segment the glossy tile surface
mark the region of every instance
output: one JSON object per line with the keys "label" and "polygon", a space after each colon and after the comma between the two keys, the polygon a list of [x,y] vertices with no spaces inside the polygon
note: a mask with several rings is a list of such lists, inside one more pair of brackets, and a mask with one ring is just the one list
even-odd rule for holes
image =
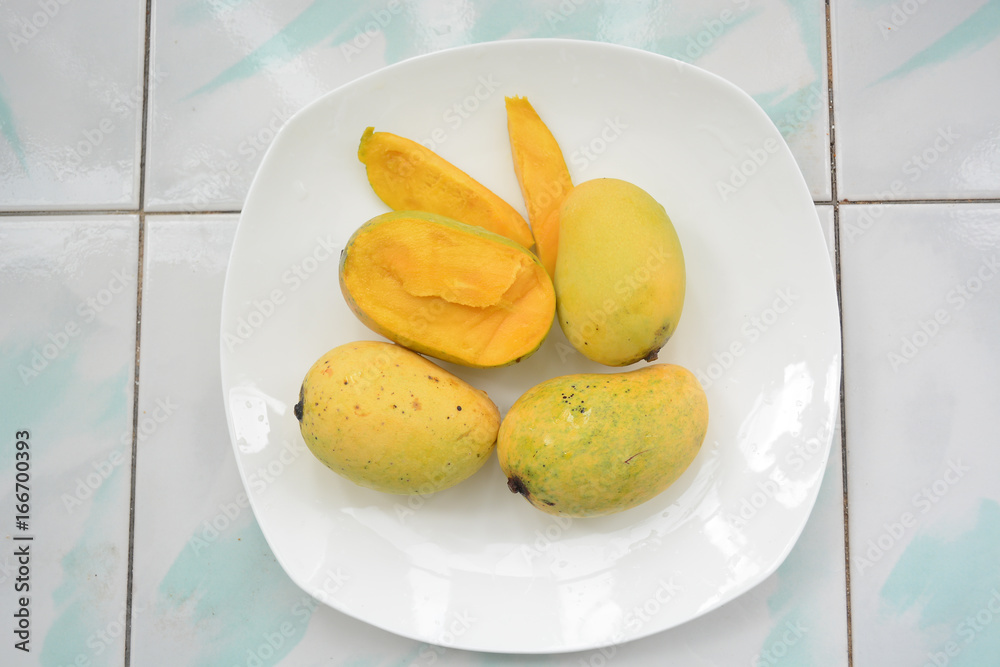
{"label": "glossy tile surface", "polygon": [[0,218],[0,313],[0,424],[3,428],[0,464],[4,546],[0,561],[0,609],[9,626],[0,648],[0,664],[6,666],[71,664],[88,660],[95,664],[114,664],[123,654],[128,569],[130,485],[134,374],[138,223],[134,216]]}
{"label": "glossy tile surface", "polygon": [[[8,621],[0,666],[38,666],[509,665],[856,665],[992,665],[1000,651],[1000,499],[994,421],[1000,363],[1000,295],[995,278],[1000,241],[1000,0],[843,0],[691,0],[630,4],[599,0],[399,0],[151,0],[150,35],[145,34],[147,0],[11,0],[0,3],[0,385],[0,536],[0,612]],[[765,110],[791,148],[819,210],[838,275],[843,317],[845,433],[837,433],[816,507],[798,543],[778,570],[745,596],[678,628],[605,650],[538,656],[469,653],[446,646],[475,619],[456,617],[438,647],[405,639],[341,614],[305,595],[283,574],[248,505],[223,416],[220,386],[220,298],[238,213],[264,154],[290,115],[343,83],[414,56],[477,42],[539,37],[595,40],[636,47],[696,64],[739,85]],[[30,535],[30,654],[16,649],[18,563],[14,538]],[[29,433],[30,492],[27,530],[17,528],[17,436]],[[352,584],[348,571],[323,573],[329,590]],[[131,563],[129,507],[133,464],[135,484]]]}
{"label": "glossy tile surface", "polygon": [[144,10],[142,3],[111,0],[72,3],[67,0],[9,0],[0,5],[0,25],[4,28],[0,54],[0,210],[109,209],[134,209],[138,208],[141,110],[143,92]]}
{"label": "glossy tile surface", "polygon": [[[498,39],[556,37],[605,41],[632,46],[691,62],[733,81],[763,106],[790,145],[816,200],[830,199],[826,64],[825,11],[821,1],[788,3],[777,0],[715,0],[711,2],[662,4],[648,9],[629,8],[614,2],[576,3],[572,2],[514,3],[491,0],[458,3],[307,0],[279,3],[250,0],[238,3],[159,0],[154,3],[151,68],[159,81],[151,96],[147,177],[147,207],[151,210],[239,210],[263,154],[284,122],[297,110],[340,85],[379,68],[410,57],[455,46]],[[190,72],[184,76],[171,76],[169,72]],[[768,49],[753,48],[766,40]]]}
{"label": "glossy tile surface", "polygon": [[1000,649],[1000,572],[1000,494],[996,481],[1000,468],[994,415],[1000,396],[996,376],[1000,355],[1000,205],[953,204],[930,207],[896,205],[840,208],[848,475],[849,481],[852,609],[855,665],[912,664],[990,665]]}
{"label": "glossy tile surface", "polygon": [[274,631],[288,649],[291,643],[282,635],[284,622],[293,623],[299,635],[303,626],[292,608],[297,601],[311,612],[310,600],[282,572],[258,530],[237,472],[222,409],[218,357],[219,313],[223,281],[236,221],[236,216],[183,217],[149,217],[145,237],[142,332],[140,363],[143,375],[139,392],[131,664],[231,665],[244,662],[248,648],[254,650]]}
{"label": "glossy tile surface", "polygon": [[997,197],[1000,193],[1000,118],[995,111],[1000,105],[1000,5],[996,0],[967,0],[946,3],[849,0],[831,4],[835,42],[833,70],[835,84],[839,197],[854,200],[915,199],[962,197]]}

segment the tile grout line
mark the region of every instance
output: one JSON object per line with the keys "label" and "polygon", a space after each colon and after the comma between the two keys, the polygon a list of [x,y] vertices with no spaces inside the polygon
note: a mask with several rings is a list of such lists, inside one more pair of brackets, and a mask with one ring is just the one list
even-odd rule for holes
{"label": "tile grout line", "polygon": [[124,667],[129,667],[131,663],[132,616],[133,606],[133,575],[138,431],[142,293],[144,276],[144,257],[146,223],[144,210],[145,204],[146,160],[148,121],[152,0],[145,0],[145,13],[143,68],[143,91],[141,113],[138,201],[137,213],[139,225],[137,259],[136,320],[133,401],[133,416],[131,452],[129,522],[128,538],[124,650]]}
{"label": "tile grout line", "polygon": [[991,197],[971,198],[957,198],[917,199],[883,200],[842,200],[837,204],[854,206],[867,205],[913,205],[917,204],[924,205],[971,204],[993,204],[1000,203],[1000,198]]}
{"label": "tile grout line", "polygon": [[[189,216],[212,215],[240,215],[243,209],[212,209],[202,210],[180,209],[169,209],[152,211],[143,209],[109,209],[24,210],[14,210],[0,211],[0,217],[90,216],[107,215],[138,215],[144,217]],[[966,198],[954,197],[952,198],[880,200],[838,200],[833,199],[813,200],[815,206],[831,206],[837,209],[841,206],[944,205],[959,204],[1000,204],[1000,197],[980,197]],[[835,157],[831,156],[831,162],[835,164]],[[140,184],[140,191],[144,190],[144,184]]]}
{"label": "tile grout line", "polygon": [[[177,210],[150,211],[143,209],[132,208],[134,209],[76,209],[54,210],[20,210],[0,211],[0,218],[7,217],[84,216],[117,215],[167,216],[174,215],[202,215],[241,214],[241,209]],[[816,202],[828,204],[832,202]],[[140,187],[140,191],[144,188]]]}
{"label": "tile grout line", "polygon": [[146,216],[162,216],[195,215],[240,215],[243,209],[215,209],[213,210],[173,210],[151,211],[144,211]]}
{"label": "tile grout line", "polygon": [[848,667],[853,667],[853,639],[851,594],[848,477],[846,435],[844,361],[843,306],[841,276],[840,207],[843,202],[838,202],[838,193],[834,104],[832,13],[830,0],[825,0],[827,55],[828,118],[830,138],[831,193],[834,228],[833,233],[837,300],[840,319],[841,359],[841,372],[839,417],[841,429],[841,451],[844,539],[845,597],[847,656]]}
{"label": "tile grout line", "polygon": [[43,210],[16,210],[0,211],[0,217],[38,217],[64,215],[69,216],[98,215],[135,215],[139,213],[139,209],[118,209],[111,208],[107,209],[95,209],[91,210],[85,209]]}

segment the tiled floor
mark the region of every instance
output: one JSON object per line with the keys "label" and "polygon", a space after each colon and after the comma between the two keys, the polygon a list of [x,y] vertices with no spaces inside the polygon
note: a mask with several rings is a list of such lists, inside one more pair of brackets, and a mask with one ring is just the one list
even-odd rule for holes
{"label": "tiled floor", "polygon": [[[0,305],[3,549],[0,559],[0,615],[7,620],[0,665],[522,665],[523,657],[467,653],[405,640],[319,605],[294,585],[277,565],[249,509],[229,442],[219,389],[219,321],[223,281],[240,209],[257,167],[276,132],[295,111],[342,83],[410,56],[473,42],[554,36],[614,42],[680,58],[728,78],[752,95],[780,129],[798,162],[820,214],[840,283],[844,345],[843,440],[838,432],[816,508],[796,548],[775,574],[742,598],[679,628],[601,651],[531,658],[531,665],[1000,665],[1000,461],[994,415],[1000,399],[1000,0],[924,1],[694,0],[633,5],[575,0],[366,1],[165,0],[131,1],[11,0],[0,12]],[[31,458],[31,652],[15,648],[18,564],[14,546],[14,445],[25,430]]]}

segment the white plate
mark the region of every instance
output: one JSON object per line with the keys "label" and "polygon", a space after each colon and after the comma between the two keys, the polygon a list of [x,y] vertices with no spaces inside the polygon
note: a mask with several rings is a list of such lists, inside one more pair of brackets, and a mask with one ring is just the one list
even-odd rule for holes
{"label": "white plate", "polygon": [[[834,278],[815,208],[801,174],[776,128],[752,99],[732,85],[700,69],[643,51],[597,43],[561,40],[526,40],[481,44],[422,56],[381,70],[325,96],[293,117],[276,137],[256,176],[240,220],[226,282],[222,316],[221,370],[227,417],[238,465],[262,531],[284,570],[304,590],[342,612],[403,636],[464,649],[512,653],[563,652],[619,643],[676,626],[731,600],[766,578],[785,558],[806,523],[821,483],[839,402],[840,334]],[[302,378],[315,359],[332,347],[351,340],[378,339],[349,312],[338,285],[339,250],[358,225],[387,209],[369,188],[356,148],[366,126],[433,143],[435,150],[524,211],[510,157],[503,96],[527,95],[562,146],[575,183],[606,175],[636,182],[662,203],[674,221],[686,255],[689,292],[678,330],[659,358],[697,371],[706,387],[712,416],[704,447],[690,469],[662,496],[622,514],[587,520],[560,520],[541,513],[508,491],[495,457],[471,479],[431,497],[394,497],[358,487],[330,472],[305,449],[292,412]],[[551,376],[587,371],[610,372],[573,352],[557,326],[539,352],[517,366],[496,370],[448,369],[488,392],[504,412],[524,390]]]}

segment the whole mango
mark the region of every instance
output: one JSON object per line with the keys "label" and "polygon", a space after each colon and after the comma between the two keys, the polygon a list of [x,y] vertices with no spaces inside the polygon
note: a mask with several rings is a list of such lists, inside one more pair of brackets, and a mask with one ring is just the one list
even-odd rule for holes
{"label": "whole mango", "polygon": [[294,412],[300,423],[301,434],[311,452],[330,469],[362,486],[394,494],[425,494],[448,488],[469,477],[481,467],[494,447],[500,421],[498,408],[484,392],[479,390],[412,351],[390,343],[365,341],[344,344],[329,351],[314,363],[305,376]]}
{"label": "whole mango", "polygon": [[686,282],[685,264],[678,235],[663,206],[638,186],[619,179],[601,178],[578,184],[564,200],[559,212],[558,260],[554,278],[559,324],[572,345],[588,359],[610,366],[625,366],[643,359],[651,362],[677,328],[684,302]]}
{"label": "whole mango", "polygon": [[510,491],[521,494],[533,505],[546,513],[576,517],[598,516],[622,511],[652,499],[673,484],[695,459],[704,439],[709,421],[706,395],[694,374],[678,365],[658,364],[625,373],[571,375],[553,378],[528,390],[515,402],[501,424],[496,451]]}

